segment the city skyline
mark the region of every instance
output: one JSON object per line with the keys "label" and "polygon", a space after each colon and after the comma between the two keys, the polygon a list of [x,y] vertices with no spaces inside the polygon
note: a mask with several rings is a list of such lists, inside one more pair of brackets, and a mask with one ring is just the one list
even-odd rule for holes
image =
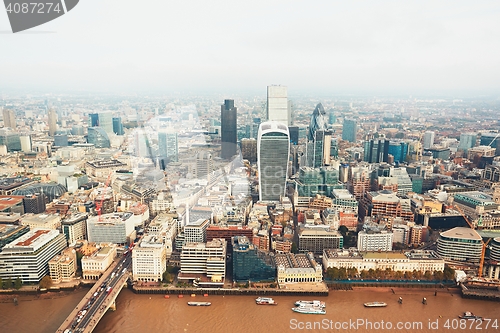
{"label": "city skyline", "polygon": [[[63,17],[23,33],[10,35],[7,14],[0,14],[0,39],[7,52],[2,53],[0,92],[15,90],[118,92],[195,92],[257,93],[265,85],[282,84],[290,87],[289,94],[317,92],[323,94],[339,93],[448,94],[488,95],[497,93],[500,86],[498,59],[500,48],[496,34],[499,24],[496,18],[500,7],[495,1],[482,2],[471,7],[468,2],[404,2],[381,1],[376,3],[363,2],[359,4],[319,2],[314,4],[276,1],[270,4],[257,2],[233,4],[200,2],[195,5],[155,3],[155,11],[149,11],[150,3],[139,9],[130,2],[83,3]],[[159,34],[163,36],[162,43],[155,37]],[[134,17],[134,24],[129,24],[129,17]],[[221,16],[231,18],[224,20],[215,19]],[[277,20],[276,12],[282,13]]]}

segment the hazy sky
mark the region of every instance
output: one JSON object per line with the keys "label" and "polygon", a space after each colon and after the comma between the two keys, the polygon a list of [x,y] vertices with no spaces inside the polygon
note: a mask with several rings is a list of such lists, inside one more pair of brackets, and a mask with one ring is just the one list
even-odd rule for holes
{"label": "hazy sky", "polygon": [[23,33],[11,34],[6,11],[0,9],[0,89],[13,88],[81,89],[183,91],[205,90],[220,92],[265,92],[265,86],[272,84],[288,85],[290,91],[341,93],[363,91],[397,92],[470,91],[487,94],[500,94],[500,1],[494,1],[333,1],[211,0],[195,1],[135,0],[82,0],[72,11],[53,21]]}

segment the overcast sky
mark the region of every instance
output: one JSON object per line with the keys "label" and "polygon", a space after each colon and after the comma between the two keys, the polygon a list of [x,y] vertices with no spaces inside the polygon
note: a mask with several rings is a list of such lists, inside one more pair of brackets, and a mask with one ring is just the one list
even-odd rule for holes
{"label": "overcast sky", "polygon": [[357,93],[366,91],[411,93],[441,91],[499,94],[500,90],[500,1],[346,1],[206,0],[198,1],[134,0],[81,0],[74,9],[58,19],[23,33],[12,34],[5,9],[0,11],[0,88],[94,90],[129,90],[239,92],[265,92],[265,86],[272,84],[282,84],[297,92]]}

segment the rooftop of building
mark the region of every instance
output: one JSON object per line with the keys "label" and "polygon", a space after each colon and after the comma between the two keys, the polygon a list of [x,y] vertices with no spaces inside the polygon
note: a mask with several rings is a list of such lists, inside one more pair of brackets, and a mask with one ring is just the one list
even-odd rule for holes
{"label": "rooftop of building", "polygon": [[33,181],[32,179],[25,177],[7,177],[9,178],[4,178],[0,179],[0,190],[4,191],[12,189],[22,185],[27,184]]}
{"label": "rooftop of building", "polygon": [[196,242],[192,242],[186,243],[183,247],[183,251],[184,249],[195,248],[199,249],[212,248],[221,248],[225,249],[226,247],[226,240],[222,239],[212,239],[214,240],[204,243]]}
{"label": "rooftop of building", "polygon": [[4,212],[0,212],[0,223],[3,222],[9,223],[13,223],[19,220],[21,216],[21,214],[20,213]]}
{"label": "rooftop of building", "polygon": [[5,224],[0,224],[0,239],[8,237],[13,234],[23,229],[29,228],[26,226],[17,225]]}
{"label": "rooftop of building", "polygon": [[88,214],[86,213],[75,213],[77,214],[73,214],[66,218],[62,221],[62,224],[74,224],[78,222],[87,220],[88,216]]}
{"label": "rooftop of building", "polygon": [[2,211],[16,205],[22,204],[22,203],[24,196],[15,195],[3,196],[5,195],[0,195],[0,211]]}
{"label": "rooftop of building", "polygon": [[406,252],[404,253],[407,258],[415,260],[422,259],[442,260],[441,259],[437,254],[435,251],[429,250],[411,250],[413,251]]}
{"label": "rooftop of building", "polygon": [[60,220],[60,215],[58,214],[50,214],[44,213],[38,214],[28,213],[30,214],[25,214],[21,219],[21,223],[37,224],[42,225],[49,223],[53,223],[55,221]]}
{"label": "rooftop of building", "polygon": [[455,228],[442,232],[439,234],[443,237],[450,238],[454,238],[468,240],[472,240],[481,241],[482,239],[480,235],[474,230],[469,228],[463,227],[455,227]]}
{"label": "rooftop of building", "polygon": [[87,164],[95,168],[102,168],[119,167],[123,167],[127,165],[117,160],[111,159],[113,160],[100,160],[88,161]]}
{"label": "rooftop of building", "polygon": [[316,265],[315,261],[310,259],[307,254],[301,254],[285,253],[283,254],[275,254],[275,260],[276,266],[282,266],[288,269],[298,268],[301,269],[308,269],[312,268]]}
{"label": "rooftop of building", "polygon": [[37,229],[32,230],[10,243],[5,246],[4,250],[8,248],[27,248],[36,250],[41,247],[60,234],[58,230],[46,229]]}
{"label": "rooftop of building", "polygon": [[405,259],[407,258],[404,253],[398,252],[376,252],[370,251],[368,252],[361,252],[361,255],[366,259]]}
{"label": "rooftop of building", "polygon": [[334,198],[341,199],[354,199],[355,201],[354,195],[350,193],[347,189],[333,189],[332,192]]}
{"label": "rooftop of building", "polygon": [[317,228],[310,228],[312,227],[305,228],[301,228],[299,231],[299,237],[302,236],[337,236],[341,237],[340,233],[336,230],[326,229],[330,227],[328,226],[321,226]]}
{"label": "rooftop of building", "polygon": [[131,218],[134,214],[130,212],[126,212],[124,213],[114,213],[104,214],[99,217],[100,216],[92,216],[88,218],[88,222],[91,223],[112,224],[119,224],[124,223]]}
{"label": "rooftop of building", "polygon": [[191,222],[184,227],[199,227],[203,225],[204,224],[209,222],[209,220],[201,218],[193,222]]}

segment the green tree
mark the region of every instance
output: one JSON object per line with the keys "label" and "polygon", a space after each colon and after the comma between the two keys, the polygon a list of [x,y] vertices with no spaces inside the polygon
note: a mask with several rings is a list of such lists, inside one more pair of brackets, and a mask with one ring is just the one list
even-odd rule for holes
{"label": "green tree", "polygon": [[444,275],[443,272],[439,271],[435,271],[434,274],[434,280],[438,281],[442,281],[444,279]]}
{"label": "green tree", "polygon": [[367,279],[369,277],[369,273],[365,270],[362,270],[360,273],[360,277],[363,279]]}
{"label": "green tree", "polygon": [[172,283],[173,281],[172,275],[167,271],[165,271],[162,275],[162,281],[165,283]]}
{"label": "green tree", "polygon": [[446,280],[453,280],[455,277],[455,270],[451,268],[448,266],[447,265],[444,269],[443,274],[443,278]]}
{"label": "green tree", "polygon": [[338,229],[338,230],[341,234],[342,236],[346,236],[348,233],[348,229],[345,225],[341,225]]}
{"label": "green tree", "polygon": [[13,286],[13,282],[12,278],[9,277],[4,283],[4,289],[11,289]]}
{"label": "green tree", "polygon": [[22,287],[22,281],[18,276],[14,282],[14,287],[17,291],[18,290]]}
{"label": "green tree", "polygon": [[291,251],[292,253],[297,254],[298,252],[298,248],[295,242],[292,243]]}
{"label": "green tree", "polygon": [[432,280],[433,276],[432,277],[432,272],[428,271],[425,271],[424,275],[424,279],[427,280]]}
{"label": "green tree", "polygon": [[43,277],[39,284],[40,288],[43,289],[47,289],[51,287],[53,282],[52,281],[51,277],[49,275],[45,275],[47,276]]}

